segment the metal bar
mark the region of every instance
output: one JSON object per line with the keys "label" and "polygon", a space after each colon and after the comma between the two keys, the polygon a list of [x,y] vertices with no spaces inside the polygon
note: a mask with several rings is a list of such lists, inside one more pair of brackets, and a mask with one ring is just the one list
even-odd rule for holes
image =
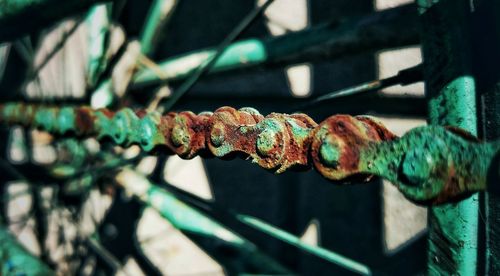
{"label": "metal bar", "polygon": [[318,246],[310,245],[302,241],[297,237],[283,230],[273,226],[257,218],[245,215],[238,215],[237,218],[242,222],[266,233],[271,236],[297,247],[305,251],[334,263],[348,270],[361,275],[371,275],[372,273],[369,267],[341,255]]}
{"label": "metal bar", "polygon": [[120,261],[101,245],[98,240],[94,237],[88,237],[83,241],[84,243],[89,249],[92,252],[106,264],[107,264],[112,271],[116,273],[120,271],[123,271],[123,266]]}
{"label": "metal bar", "polygon": [[413,83],[418,82],[423,80],[422,64],[399,71],[398,74],[388,78],[377,80],[372,81],[360,84],[332,92],[326,94],[309,101],[297,108],[293,111],[303,110],[316,105],[322,102],[328,101],[339,98],[357,95],[364,93],[376,91],[392,86],[399,84],[403,85],[407,85]]}
{"label": "metal bar", "polygon": [[52,24],[56,21],[83,11],[96,3],[104,1],[98,0],[67,0],[63,1],[53,0],[0,0],[0,42],[11,40],[22,37],[29,33],[39,30]]}
{"label": "metal bar", "polygon": [[[418,0],[423,24],[423,48],[426,89],[426,95],[429,99],[429,122],[433,125],[445,125],[459,127],[466,130],[473,135],[477,135],[476,87],[474,78],[470,74],[470,44],[467,33],[470,27],[469,16],[473,8],[468,1],[463,0],[459,1],[449,0],[434,1]],[[478,215],[478,194],[473,195],[456,203],[435,207],[429,209],[429,230],[428,275],[476,275],[477,263]]]}
{"label": "metal bar", "polygon": [[[212,68],[211,73],[227,71],[243,68],[253,67],[258,65],[275,66],[335,58],[348,54],[354,54],[367,51],[374,51],[386,48],[400,47],[419,43],[417,14],[415,5],[407,5],[361,17],[342,21],[337,21],[310,29],[281,36],[262,39],[251,39],[239,41],[229,46]],[[179,56],[170,58],[159,63],[164,72],[161,79],[153,70],[145,69],[138,72],[134,79],[133,84],[137,86],[166,81],[174,81],[183,79],[212,57],[215,53],[215,49],[206,49]]]}
{"label": "metal bar", "polygon": [[42,61],[38,63],[36,67],[32,69],[28,76],[28,80],[26,83],[33,80],[38,77],[41,71],[64,46],[67,41],[76,31],[79,27],[84,18],[82,17],[76,20],[69,30],[65,31],[61,36],[60,40],[49,50]]}
{"label": "metal bar", "polygon": [[166,110],[170,111],[175,104],[193,87],[198,80],[210,71],[228,48],[243,32],[251,26],[275,0],[266,0],[263,5],[256,7],[247,14],[222,41],[218,46],[213,55],[212,55],[196,68],[189,76],[174,92],[168,100],[163,106]]}
{"label": "metal bar", "polygon": [[167,23],[171,17],[179,0],[154,0],[149,10],[144,26],[140,36],[141,50],[142,53],[147,56],[150,56],[155,49],[155,46],[161,34],[163,28]]}
{"label": "metal bar", "polygon": [[[477,78],[476,82],[481,94],[481,99],[478,103],[482,121],[479,125],[483,128],[480,130],[480,137],[488,140],[500,138],[500,75],[497,66],[500,55],[500,20],[498,20],[500,13],[500,1],[478,1],[473,3],[475,4],[471,29],[474,55],[473,62]],[[480,194],[480,214],[482,214],[480,221],[480,242],[478,251],[480,255],[478,259],[478,275],[500,275],[500,234],[499,236],[500,215],[500,169],[491,174],[491,183],[495,183],[498,185],[490,185],[491,188],[485,193]],[[496,167],[499,168],[499,158],[496,159]]]}
{"label": "metal bar", "polygon": [[2,226],[0,229],[0,247],[1,275],[37,275],[41,276],[46,275],[55,275],[55,273],[48,268],[45,264],[35,257],[20,245],[13,236],[9,233],[7,229]]}
{"label": "metal bar", "polygon": [[[148,14],[140,36],[140,50],[142,54],[148,56],[152,54],[153,52],[162,30],[168,22],[177,4],[178,0],[154,0]],[[116,99],[115,91],[111,78],[107,78],[100,84],[92,94],[91,99],[91,106],[96,107],[109,107]],[[95,84],[98,80],[97,76],[93,77],[93,74],[89,74],[89,84]],[[128,83],[131,79],[133,73],[132,70],[127,74],[131,75],[122,79],[122,80]],[[103,43],[98,41],[93,43],[98,47],[102,47]],[[122,56],[126,59],[129,55],[126,54]],[[129,51],[133,51],[134,47],[131,47]],[[134,51],[133,56],[138,55]],[[92,59],[88,63],[92,65]],[[104,49],[99,48],[97,49],[102,51]],[[132,58],[135,62],[136,57]]]}
{"label": "metal bar", "polygon": [[133,111],[125,107],[116,113],[105,109],[93,110],[87,107],[52,107],[12,103],[0,106],[0,121],[34,127],[59,135],[95,136],[99,139],[107,139],[123,146],[136,144],[146,151],[159,151],[189,159],[198,155],[225,158],[236,155],[244,156],[266,169],[281,173],[289,169],[314,167],[324,177],[335,181],[355,177],[366,181],[373,175],[380,176],[394,183],[407,198],[419,204],[440,204],[459,200],[474,192],[487,190],[487,175],[493,160],[500,149],[500,141],[480,143],[462,129],[433,126],[416,128],[399,138],[392,133],[373,117],[365,116],[334,115],[318,124],[305,114],[285,114],[273,113],[265,117],[253,108],[243,108],[239,110],[229,107],[218,108],[214,113],[206,112],[197,115],[188,111],[177,113],[171,112],[163,116],[156,112],[149,113],[144,110]]}
{"label": "metal bar", "polygon": [[92,7],[89,11],[85,21],[88,27],[88,37],[89,45],[87,71],[87,82],[90,87],[94,87],[96,84],[100,75],[105,70],[106,62],[107,47],[109,43],[108,38],[110,25],[111,7],[109,4],[100,4]]}
{"label": "metal bar", "polygon": [[116,177],[116,182],[129,193],[135,196],[144,203],[150,206],[157,211],[177,229],[190,233],[213,239],[221,240],[225,242],[241,252],[249,262],[261,268],[269,273],[289,273],[289,271],[280,264],[262,252],[252,243],[228,228],[176,198],[173,194],[150,183],[146,177],[130,169],[127,169],[120,172]]}

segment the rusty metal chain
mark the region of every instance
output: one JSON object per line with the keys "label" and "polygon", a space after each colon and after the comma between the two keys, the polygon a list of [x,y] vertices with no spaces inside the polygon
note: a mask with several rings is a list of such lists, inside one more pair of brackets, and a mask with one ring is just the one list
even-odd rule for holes
{"label": "rusty metal chain", "polygon": [[474,192],[486,189],[488,171],[494,158],[500,149],[500,142],[480,143],[462,131],[433,126],[421,127],[412,130],[402,137],[397,137],[375,118],[368,116],[334,115],[318,124],[305,114],[286,114],[274,113],[264,116],[252,108],[235,109],[231,107],[222,107],[213,112],[205,112],[198,114],[188,111],[176,113],[172,112],[162,115],[158,113],[124,108],[116,112],[105,109],[94,110],[88,107],[54,107],[21,103],[0,104],[0,121],[37,128],[59,135],[94,136],[98,139],[109,139],[122,146],[139,145],[143,150],[175,154],[186,160],[197,156],[228,159],[237,156],[250,159],[262,167],[280,174],[289,169],[315,167],[325,178],[344,184],[352,180],[361,181],[368,180],[374,174],[393,182],[406,197],[417,203],[436,204],[458,200]]}

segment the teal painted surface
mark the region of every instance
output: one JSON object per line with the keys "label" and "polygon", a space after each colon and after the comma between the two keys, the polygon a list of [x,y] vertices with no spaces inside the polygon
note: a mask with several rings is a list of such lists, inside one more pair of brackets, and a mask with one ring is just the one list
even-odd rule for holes
{"label": "teal painted surface", "polygon": [[55,129],[57,122],[57,114],[56,109],[52,108],[44,108],[36,112],[35,119],[35,126],[44,130],[48,132],[53,132]]}
{"label": "teal painted surface", "polygon": [[151,54],[155,47],[155,45],[164,25],[170,14],[176,4],[177,0],[154,0],[146,18],[146,21],[140,36],[141,52],[147,56]]}
{"label": "teal painted surface", "polygon": [[[241,68],[250,65],[264,62],[267,58],[267,53],[262,41],[255,39],[249,39],[231,44],[217,61],[211,71],[215,72],[225,71],[237,68]],[[201,65],[208,61],[215,53],[215,50],[210,49],[187,54],[169,59],[159,63],[160,68],[163,70],[163,77],[167,80],[175,80],[186,76]],[[138,72],[134,78],[134,84],[140,84],[154,82],[160,78],[156,73],[148,68]]]}
{"label": "teal painted surface", "polygon": [[[477,267],[478,223],[479,202],[478,193],[457,203],[429,208],[431,227],[432,231],[438,231],[450,242],[449,249],[444,250],[451,250],[452,254],[454,269],[458,275],[475,275]],[[477,136],[476,104],[475,101],[475,83],[473,78],[469,76],[464,76],[456,79],[449,83],[441,92],[439,97],[430,101],[430,123],[456,126],[467,130]],[[429,275],[441,275],[449,269],[444,266],[450,265],[443,251],[441,240],[433,239],[431,233],[431,240],[429,246]],[[444,106],[440,103],[446,102]]]}
{"label": "teal painted surface", "polygon": [[141,147],[146,151],[151,151],[156,145],[165,144],[165,138],[163,134],[159,128],[161,118],[161,114],[157,112],[153,112],[148,114],[144,117],[142,119],[139,123],[139,128],[138,135],[139,133],[138,141]]}
{"label": "teal painted surface", "polygon": [[239,251],[249,262],[264,268],[262,271],[268,271],[282,275],[286,274],[290,276],[290,272],[280,264],[260,251],[255,245],[238,234],[181,201],[171,193],[150,183],[144,176],[130,170],[126,170],[117,176],[117,180],[127,191],[136,196],[142,201],[156,210],[177,229],[199,235],[224,241]]}
{"label": "teal painted surface", "polygon": [[73,108],[71,107],[64,107],[59,110],[57,117],[57,125],[56,129],[60,134],[64,134],[70,131],[76,132],[77,131],[77,127],[75,121],[75,113]]}
{"label": "teal painted surface", "polygon": [[42,276],[55,275],[55,273],[48,268],[45,264],[30,253],[19,244],[14,237],[10,234],[6,228],[0,226],[0,256],[1,268],[0,275],[13,275]]}
{"label": "teal painted surface", "polygon": [[94,108],[103,108],[108,107],[112,104],[116,97],[112,90],[112,83],[111,79],[107,79],[100,84],[96,90],[92,93],[91,98],[91,106]]}
{"label": "teal painted surface", "polygon": [[[468,1],[440,0],[442,1],[418,0],[424,30],[423,41],[423,48],[426,84],[426,94],[429,99],[429,123],[435,125],[443,125],[459,127],[477,136],[476,86],[474,78],[469,75],[470,67],[468,61],[470,57],[470,52],[467,32],[469,28],[468,16],[472,7]],[[479,203],[477,193],[457,203],[447,204],[429,209],[429,238],[428,271],[429,275],[476,275],[477,266],[478,220]]]}
{"label": "teal painted surface", "polygon": [[160,214],[164,217],[178,229],[220,239],[226,241],[239,247],[246,243],[243,239],[214,221],[208,218],[176,198],[171,194],[162,189],[158,188],[154,186],[150,186],[147,193],[146,202],[161,213]]}
{"label": "teal painted surface", "polygon": [[249,225],[262,231],[269,235],[317,256],[336,264],[350,271],[363,275],[371,275],[371,271],[367,266],[336,253],[325,249],[321,247],[308,244],[302,241],[297,237],[283,230],[282,230],[253,217],[245,215],[238,215],[238,219],[244,223]]}
{"label": "teal painted surface", "polygon": [[104,71],[106,62],[105,57],[107,49],[106,50],[107,45],[106,38],[109,31],[110,24],[108,16],[110,6],[107,4],[100,4],[91,8],[86,19],[86,23],[88,30],[88,35],[89,47],[88,54],[87,77],[88,84],[92,87],[95,85],[100,74]]}
{"label": "teal painted surface", "polygon": [[141,52],[146,55],[150,53],[153,46],[152,42],[158,30],[158,26],[160,23],[162,16],[162,8],[168,0],[154,0],[148,13],[146,17],[146,21],[140,37],[141,48]]}
{"label": "teal painted surface", "polygon": [[95,123],[95,127],[98,139],[103,139],[101,138],[107,137],[112,138],[113,136],[113,129],[112,118],[109,118],[106,114],[101,111],[96,111],[95,113],[96,119]]}

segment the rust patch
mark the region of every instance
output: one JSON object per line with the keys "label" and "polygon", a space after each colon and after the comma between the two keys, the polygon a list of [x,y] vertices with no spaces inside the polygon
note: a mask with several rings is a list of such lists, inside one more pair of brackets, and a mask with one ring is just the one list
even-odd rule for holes
{"label": "rust patch", "polygon": [[[371,176],[366,173],[373,172],[392,180],[397,176],[402,154],[406,149],[416,146],[435,145],[435,135],[453,136],[455,140],[461,138],[468,142],[459,142],[455,148],[460,152],[477,144],[469,142],[474,140],[461,130],[426,127],[420,132],[415,132],[411,141],[403,141],[388,130],[376,119],[365,116],[336,115],[328,118],[318,125],[306,114],[289,114],[272,113],[264,117],[253,108],[236,109],[231,107],[221,107],[213,113],[202,113],[197,115],[192,112],[169,113],[162,116],[155,114],[152,122],[145,121],[125,129],[123,133],[125,144],[135,143],[149,151],[155,148],[167,149],[166,154],[176,154],[185,159],[189,159],[199,155],[206,157],[214,156],[226,159],[236,156],[250,159],[263,168],[279,173],[291,168],[307,168],[312,164],[325,177],[332,180],[362,179],[367,181]],[[443,190],[434,189],[436,196],[432,199],[430,193],[418,199],[427,199],[432,205],[452,201],[466,197],[469,188],[464,185],[470,181],[479,181],[477,175],[468,174],[467,171],[480,171],[481,167],[465,166],[461,155],[457,155],[460,162],[456,164],[445,163],[438,165],[430,164],[429,185],[444,183]],[[83,135],[98,134],[99,139],[109,136],[109,132],[115,131],[114,126],[106,120],[98,131],[97,110],[112,121],[116,113],[106,109],[93,110],[89,107],[79,107],[74,109],[76,134]],[[49,112],[53,107],[20,104],[10,117],[15,121],[31,123],[36,111]],[[133,120],[142,119],[148,114],[146,110],[136,110]],[[428,193],[430,186],[426,186],[423,193]],[[0,104],[0,111],[6,107]],[[144,136],[137,132],[144,130]],[[494,150],[488,148],[476,150]],[[384,146],[385,151],[378,151]],[[475,156],[481,153],[474,151]]]}
{"label": "rust patch", "polygon": [[75,120],[77,131],[77,133],[82,134],[90,134],[94,132],[95,130],[94,124],[96,119],[95,115],[93,111],[90,107],[81,107],[75,109]]}

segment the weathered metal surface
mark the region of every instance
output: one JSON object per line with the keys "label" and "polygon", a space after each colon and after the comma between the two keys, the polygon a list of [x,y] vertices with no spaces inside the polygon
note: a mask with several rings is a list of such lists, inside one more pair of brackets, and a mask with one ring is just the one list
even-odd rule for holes
{"label": "weathered metal surface", "polygon": [[[274,66],[322,60],[326,57],[330,59],[344,55],[390,48],[400,47],[419,43],[418,26],[418,17],[415,11],[416,7],[412,5],[405,5],[392,9],[347,20],[331,22],[317,27],[276,37],[271,37],[263,39],[249,39],[236,42],[228,47],[214,65],[210,72],[220,72],[243,68],[254,67],[259,65]],[[186,78],[215,54],[216,49],[206,49],[175,57],[159,62],[162,73],[161,77],[153,69],[142,69],[135,76],[133,82],[135,86],[165,81],[169,82]]]}
{"label": "weathered metal surface", "polygon": [[[429,122],[433,125],[443,125],[459,127],[467,131],[473,135],[477,135],[476,86],[474,77],[470,75],[470,62],[471,57],[470,44],[471,40],[468,36],[470,14],[474,12],[474,3],[467,1],[442,0],[438,1],[418,0],[423,26],[423,52],[426,89],[426,96],[429,100]],[[477,271],[478,241],[479,199],[477,193],[459,202],[435,207],[429,209],[429,236],[428,275],[476,275]],[[452,168],[457,172],[466,168],[473,174],[474,169],[470,165],[474,166],[481,162],[477,160],[466,161],[462,156],[456,156],[448,161],[454,164]],[[474,185],[474,179],[462,179],[460,186]],[[468,151],[464,148],[447,146],[447,150],[451,149],[464,153]]]}
{"label": "weathered metal surface", "polygon": [[[358,179],[367,181],[373,174],[392,181],[408,199],[423,204],[439,204],[463,199],[473,192],[486,190],[488,172],[491,163],[500,148],[500,141],[481,144],[461,129],[433,126],[415,128],[399,139],[372,116],[333,115],[318,125],[306,114],[286,114],[274,113],[264,116],[252,108],[235,109],[231,107],[222,107],[212,113],[206,112],[197,115],[188,111],[176,113],[170,112],[163,116],[158,113],[148,113],[143,110],[134,111],[128,108],[124,108],[115,113],[105,109],[93,110],[87,107],[65,107],[61,109],[48,106],[33,106],[14,103],[0,105],[0,120],[12,124],[30,122],[34,126],[56,134],[94,135],[99,139],[107,139],[123,146],[137,144],[145,150],[176,154],[187,160],[198,155],[207,157],[212,156],[227,159],[237,156],[250,159],[261,167],[279,173],[296,168],[307,168],[312,165],[325,177],[334,181]],[[59,119],[61,113],[68,115],[66,121]],[[31,113],[20,112],[29,109],[37,110]],[[30,115],[34,118],[23,118]]]}
{"label": "weathered metal surface", "polygon": [[222,241],[243,256],[245,256],[246,261],[261,269],[261,271],[273,274],[290,274],[290,272],[280,264],[265,254],[254,244],[235,232],[213,219],[180,200],[173,194],[168,191],[158,187],[150,182],[146,177],[130,169],[125,169],[116,176],[116,183],[121,186],[129,193],[135,196],[141,201],[156,210],[177,229],[193,234]]}
{"label": "weathered metal surface", "polygon": [[35,257],[16,241],[16,238],[11,235],[6,228],[0,226],[0,258],[1,266],[0,275],[31,275],[36,276],[55,275],[55,273],[48,268],[43,262]]}

